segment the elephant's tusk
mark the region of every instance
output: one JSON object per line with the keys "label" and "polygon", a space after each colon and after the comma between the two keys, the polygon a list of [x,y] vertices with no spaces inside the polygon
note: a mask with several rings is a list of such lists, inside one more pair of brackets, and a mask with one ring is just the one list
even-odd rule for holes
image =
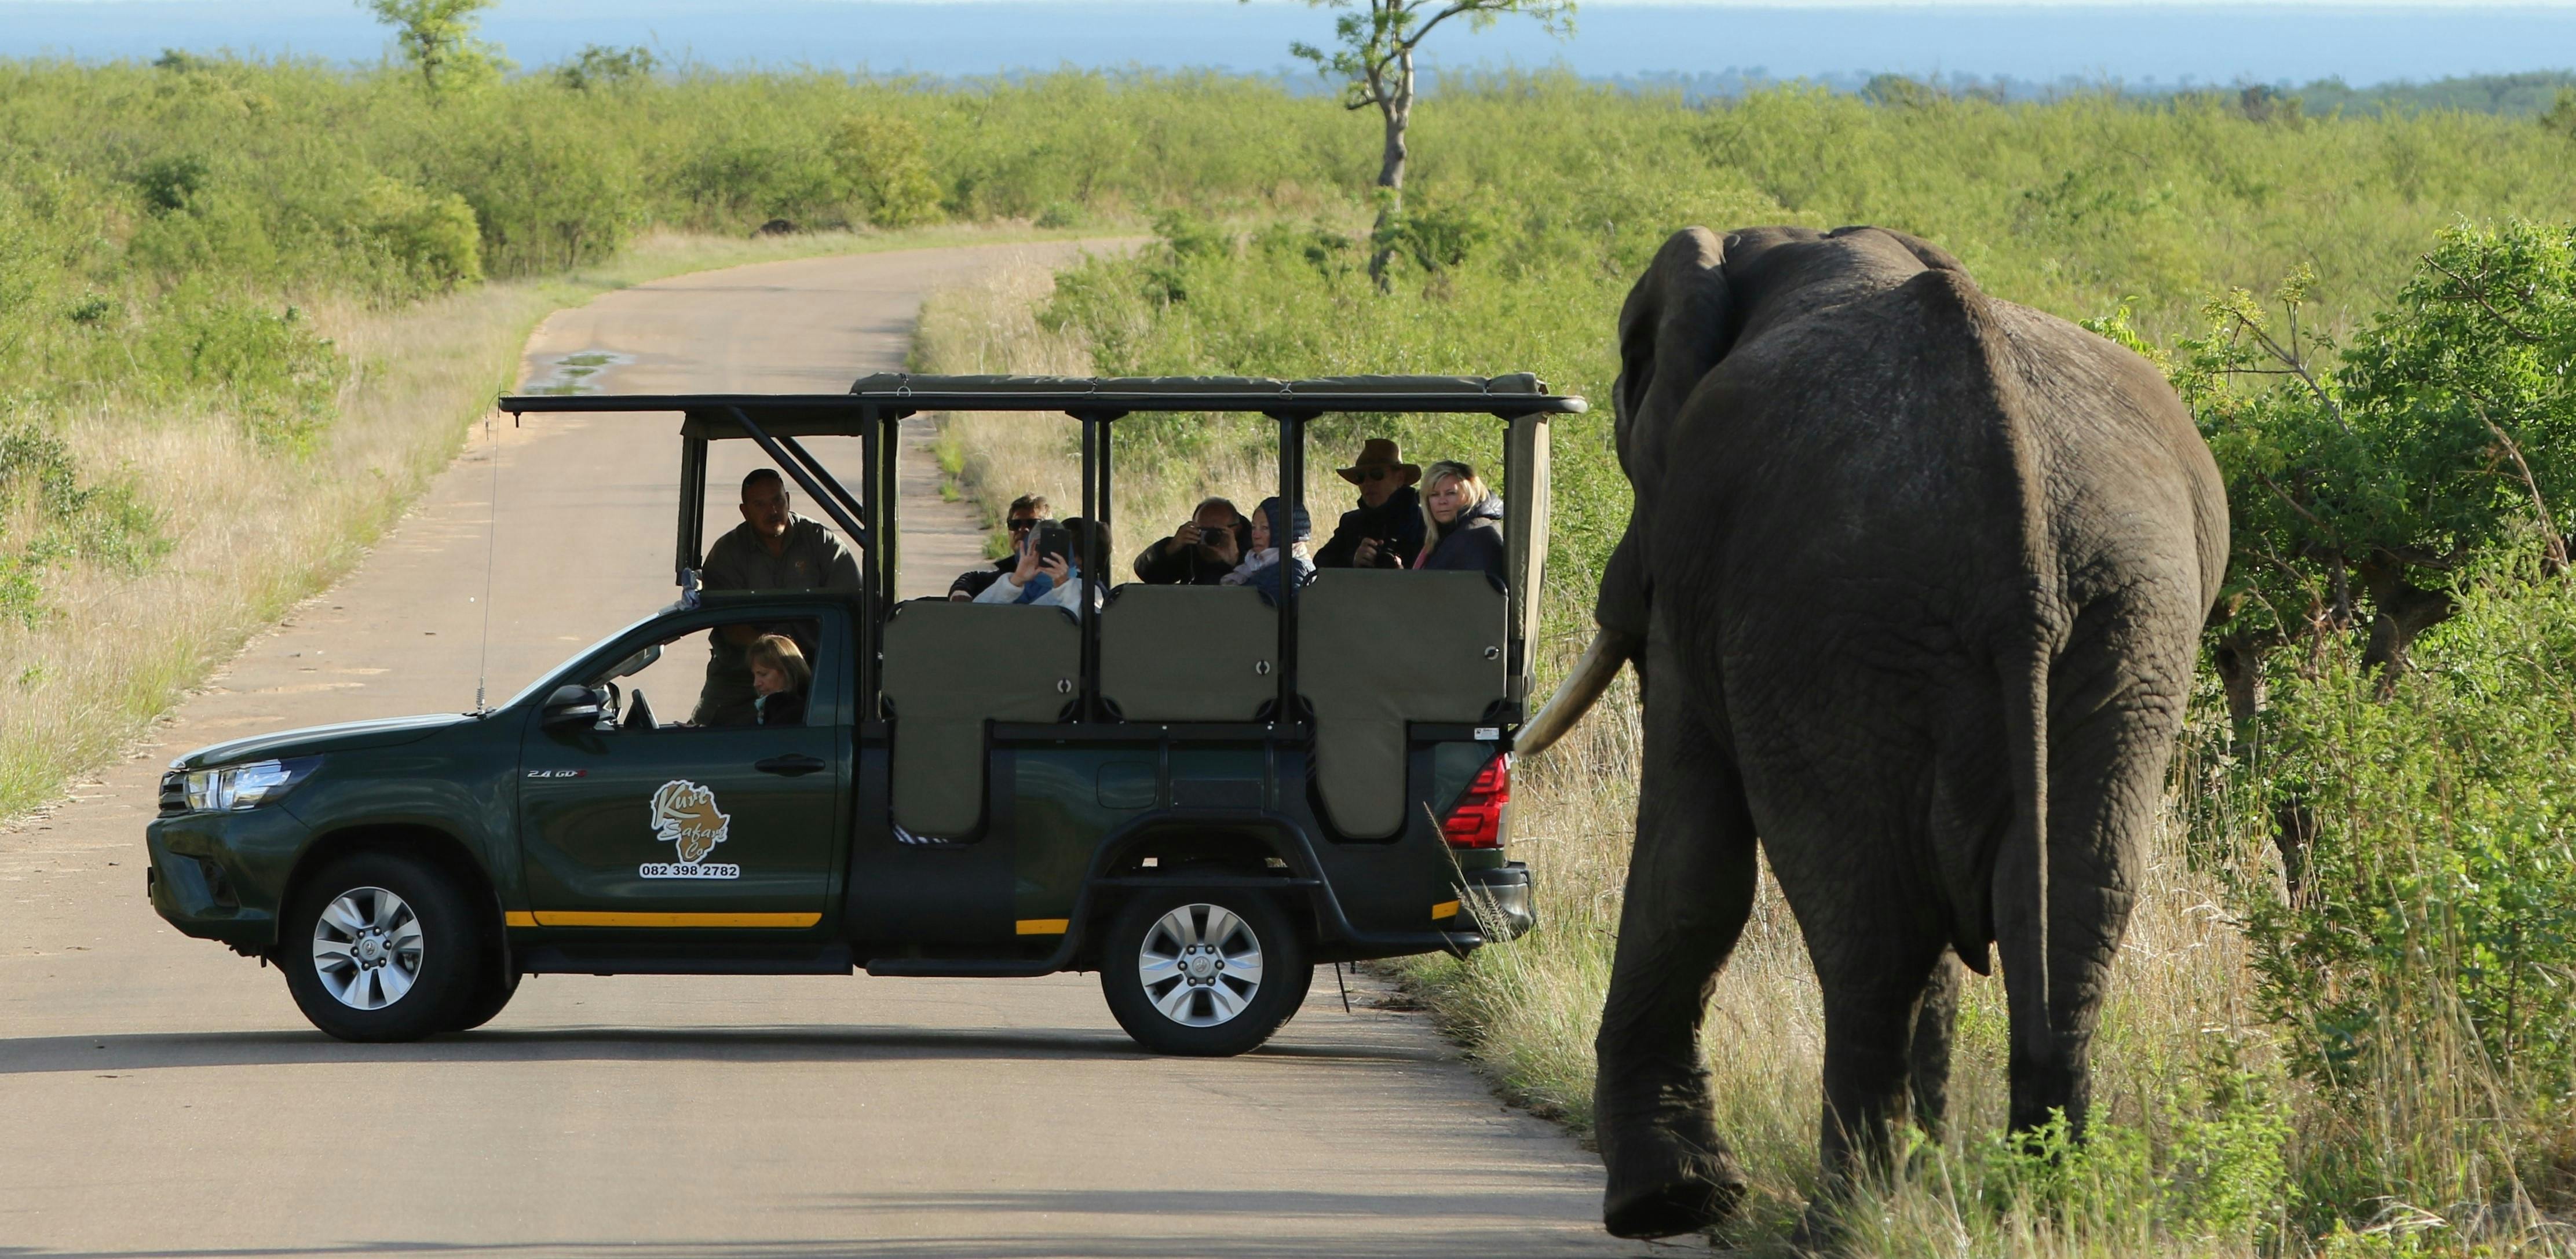
{"label": "elephant's tusk", "polygon": [[1576,666],[1537,714],[1519,730],[1514,742],[1514,754],[1526,756],[1542,753],[1574,728],[1606,690],[1637,646],[1629,635],[1603,627],[1597,634]]}

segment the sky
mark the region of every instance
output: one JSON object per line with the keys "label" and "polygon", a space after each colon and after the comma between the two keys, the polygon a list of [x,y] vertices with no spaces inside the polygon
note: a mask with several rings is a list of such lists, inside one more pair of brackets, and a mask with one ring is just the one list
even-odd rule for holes
{"label": "sky", "polygon": [[[2014,5],[1927,0],[1861,6],[1802,0],[1747,4],[1597,0],[1582,5],[1574,38],[1557,41],[1526,19],[1506,19],[1486,31],[1435,34],[1426,61],[1442,69],[1557,66],[1597,78],[1760,72],[1776,79],[1888,72],[2159,85],[2305,82],[2334,76],[2358,84],[2576,66],[2576,0],[2523,6],[2338,0],[2229,6],[2072,0]],[[965,76],[1064,66],[1300,72],[1286,52],[1289,41],[1329,39],[1331,14],[1283,0],[951,0],[947,3],[805,0],[504,0],[484,17],[483,32],[528,67],[558,61],[590,43],[650,46],[663,57],[729,68],[753,64]],[[349,0],[0,0],[0,56],[151,57],[168,47],[370,62],[386,51],[385,29]]]}

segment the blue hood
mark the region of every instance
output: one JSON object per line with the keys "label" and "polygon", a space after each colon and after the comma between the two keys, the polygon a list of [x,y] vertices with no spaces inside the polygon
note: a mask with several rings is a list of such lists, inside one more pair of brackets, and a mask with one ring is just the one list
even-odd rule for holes
{"label": "blue hood", "polygon": [[196,769],[274,757],[299,756],[394,746],[422,739],[441,729],[476,720],[471,714],[433,714],[309,727],[219,743],[190,751],[173,762],[173,769]]}

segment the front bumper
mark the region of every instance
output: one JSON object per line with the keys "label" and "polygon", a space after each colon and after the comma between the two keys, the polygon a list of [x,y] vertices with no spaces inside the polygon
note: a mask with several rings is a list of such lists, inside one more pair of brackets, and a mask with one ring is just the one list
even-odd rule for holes
{"label": "front bumper", "polygon": [[1457,922],[1480,933],[1487,942],[1513,941],[1527,934],[1536,924],[1531,902],[1532,879],[1527,865],[1515,862],[1498,867],[1466,871],[1464,885],[1460,887],[1461,906]]}
{"label": "front bumper", "polygon": [[187,936],[216,940],[246,952],[263,952],[275,944],[280,897],[295,859],[309,839],[310,829],[281,807],[269,806],[239,811],[179,813],[160,817],[147,826],[147,888],[153,909]]}

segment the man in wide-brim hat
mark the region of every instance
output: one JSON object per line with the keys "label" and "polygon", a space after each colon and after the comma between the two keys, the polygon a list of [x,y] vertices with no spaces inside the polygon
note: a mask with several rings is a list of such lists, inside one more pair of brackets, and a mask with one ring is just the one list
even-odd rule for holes
{"label": "man in wide-brim hat", "polygon": [[1421,476],[1420,466],[1403,461],[1398,444],[1390,438],[1368,438],[1351,466],[1336,469],[1339,475],[1359,488],[1359,507],[1343,514],[1331,538],[1315,556],[1318,567],[1405,568],[1413,566],[1422,549],[1426,527],[1416,484]]}

